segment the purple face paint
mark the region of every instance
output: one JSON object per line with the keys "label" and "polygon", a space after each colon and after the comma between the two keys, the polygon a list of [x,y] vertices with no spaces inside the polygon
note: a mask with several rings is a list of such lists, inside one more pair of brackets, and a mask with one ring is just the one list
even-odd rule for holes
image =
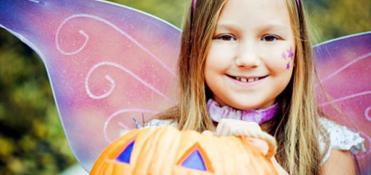
{"label": "purple face paint", "polygon": [[286,68],[287,70],[290,69],[291,65],[290,67],[290,63],[287,63]]}
{"label": "purple face paint", "polygon": [[286,53],[284,53],[286,52],[282,53],[282,58],[286,60]]}
{"label": "purple face paint", "polygon": [[292,60],[294,56],[294,54],[291,46],[290,49],[286,52],[288,53],[288,57]]}
{"label": "purple face paint", "polygon": [[290,49],[283,53],[282,54],[283,59],[288,60],[287,65],[286,63],[286,68],[287,70],[291,68],[291,60],[293,60],[294,55],[292,47],[290,47]]}

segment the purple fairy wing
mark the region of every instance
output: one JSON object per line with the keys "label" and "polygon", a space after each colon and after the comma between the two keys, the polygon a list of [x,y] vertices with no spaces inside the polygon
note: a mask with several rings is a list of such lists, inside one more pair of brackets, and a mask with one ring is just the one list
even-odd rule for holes
{"label": "purple fairy wing", "polygon": [[62,124],[70,145],[76,157],[86,169],[90,170],[93,163],[105,146],[127,129],[135,127],[134,119],[140,123],[148,119],[156,113],[174,104],[176,82],[175,69],[179,50],[180,30],[173,26],[157,18],[130,8],[102,1],[80,0],[2,0],[0,4],[0,26],[6,29],[35,50],[40,56],[46,67]]}
{"label": "purple fairy wing", "polygon": [[362,174],[366,174],[371,163],[371,151],[370,147],[371,125],[371,81],[370,77],[371,69],[371,32],[348,36],[326,42],[315,46],[314,50],[316,61],[316,67],[319,78],[319,82],[316,86],[317,94],[320,106],[331,119],[348,127],[354,131],[360,133],[365,140],[367,152],[356,155],[359,162]]}

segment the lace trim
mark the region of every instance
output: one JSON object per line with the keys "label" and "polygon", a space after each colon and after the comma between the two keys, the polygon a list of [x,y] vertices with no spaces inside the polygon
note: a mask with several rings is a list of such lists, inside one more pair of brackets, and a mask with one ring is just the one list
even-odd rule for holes
{"label": "lace trim", "polygon": [[328,134],[329,138],[329,147],[326,152],[326,147],[324,138],[321,135],[319,138],[320,149],[324,156],[321,162],[321,164],[328,160],[329,156],[330,156],[331,150],[335,149],[340,150],[348,150],[352,152],[354,154],[356,153],[365,151],[364,139],[358,134],[360,133],[356,133],[350,130],[344,126],[336,124],[336,123],[328,119],[324,118],[320,118],[320,123],[326,130]]}
{"label": "lace trim", "polygon": [[177,127],[177,125],[176,121],[169,119],[169,120],[153,119],[152,120],[145,124],[144,127],[144,128],[151,127],[156,127],[165,125],[170,126]]}

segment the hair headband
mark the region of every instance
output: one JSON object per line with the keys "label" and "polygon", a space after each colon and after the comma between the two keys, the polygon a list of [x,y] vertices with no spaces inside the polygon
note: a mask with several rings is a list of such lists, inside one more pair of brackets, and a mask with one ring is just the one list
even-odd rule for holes
{"label": "hair headband", "polygon": [[304,42],[304,38],[301,37],[303,37],[305,33],[304,28],[303,26],[305,25],[304,18],[304,12],[303,12],[301,0],[295,0],[296,4],[298,17],[299,25],[300,38],[302,41],[303,42]]}
{"label": "hair headband", "polygon": [[[301,0],[295,0],[296,4],[296,8],[297,8],[299,12],[303,11],[302,10]],[[300,14],[300,13],[299,13],[299,14]]]}
{"label": "hair headband", "polygon": [[194,13],[196,6],[197,0],[192,0],[192,10]]}

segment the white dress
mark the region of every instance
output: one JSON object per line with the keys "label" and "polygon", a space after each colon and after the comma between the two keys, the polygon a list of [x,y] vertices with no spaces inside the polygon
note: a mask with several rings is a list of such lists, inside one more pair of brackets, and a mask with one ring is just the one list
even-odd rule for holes
{"label": "white dress", "polygon": [[[336,124],[336,123],[328,119],[324,118],[320,118],[320,123],[326,130],[329,136],[329,149],[326,149],[325,139],[320,135],[319,140],[320,150],[323,156],[321,163],[322,165],[329,158],[331,150],[335,149],[338,150],[349,150],[354,154],[358,152],[365,151],[364,140],[359,134],[349,130],[349,129],[344,126]],[[176,122],[172,120],[162,120],[154,119],[147,123],[145,127],[152,127],[164,125],[169,125],[174,127],[178,126]]]}
{"label": "white dress", "polygon": [[322,152],[324,156],[321,162],[322,163],[324,163],[329,158],[331,150],[343,150],[350,151],[354,154],[358,152],[362,152],[366,150],[364,144],[364,140],[359,134],[354,132],[350,130],[346,127],[338,124],[330,120],[325,118],[321,118],[320,120],[320,124],[325,128],[329,136],[329,148],[326,152],[326,147],[325,142],[322,136],[319,137],[319,142],[321,154]]}

